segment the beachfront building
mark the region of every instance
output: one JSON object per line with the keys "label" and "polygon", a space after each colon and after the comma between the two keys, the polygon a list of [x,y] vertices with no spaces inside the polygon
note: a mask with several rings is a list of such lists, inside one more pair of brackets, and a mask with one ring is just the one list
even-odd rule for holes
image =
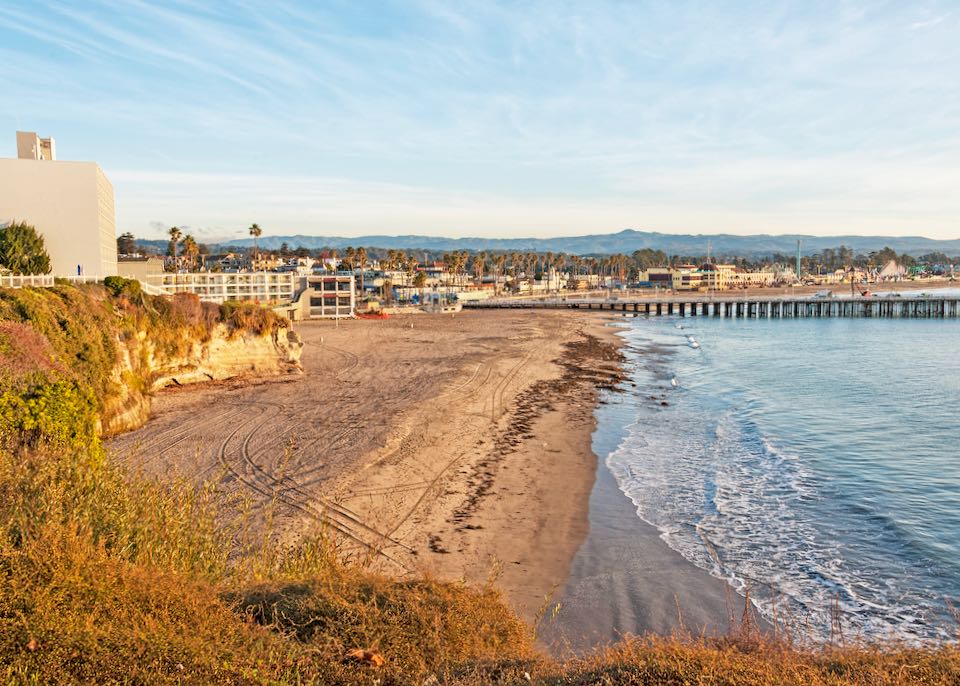
{"label": "beachfront building", "polygon": [[702,285],[709,290],[726,290],[731,287],[736,271],[735,265],[710,263],[705,263],[699,267],[702,275]]}
{"label": "beachfront building", "polygon": [[729,287],[738,288],[763,288],[772,287],[776,281],[776,273],[767,271],[753,271],[737,270],[732,276]]}
{"label": "beachfront building", "polygon": [[693,265],[684,265],[672,270],[672,283],[674,291],[695,291],[700,290],[703,285],[703,273]]}
{"label": "beachfront building", "polygon": [[98,278],[117,274],[117,259],[114,196],[113,187],[96,162],[57,161],[55,141],[51,138],[40,138],[34,132],[16,132],[17,159],[0,159],[0,226],[20,221],[34,226],[44,239],[54,276],[86,276]]}
{"label": "beachfront building", "polygon": [[327,274],[315,274],[304,277],[300,280],[301,288],[297,301],[303,317],[312,319],[323,318],[344,318],[353,316],[356,303],[355,284],[355,274],[342,272]]}
{"label": "beachfront building", "polygon": [[184,293],[196,294],[201,300],[221,304],[228,301],[245,301],[273,305],[276,310],[294,320],[325,318],[344,318],[353,316],[355,308],[355,280],[353,274],[347,273],[301,275],[290,271],[265,272],[177,272],[149,273],[140,279],[153,293],[170,295]]}
{"label": "beachfront building", "polygon": [[292,302],[296,294],[299,278],[296,274],[276,272],[239,272],[235,273],[201,272],[181,273],[166,272],[159,274],[147,274],[144,283],[158,288],[163,292],[168,294],[191,293],[199,296],[201,300],[219,303],[230,301],[254,301],[264,303]]}
{"label": "beachfront building", "polygon": [[770,271],[759,271],[753,272],[740,269],[733,265],[706,263],[698,267],[694,265],[684,265],[673,267],[651,268],[639,274],[639,281],[654,288],[671,289],[675,291],[721,291],[739,288],[770,287],[777,281],[777,273]]}

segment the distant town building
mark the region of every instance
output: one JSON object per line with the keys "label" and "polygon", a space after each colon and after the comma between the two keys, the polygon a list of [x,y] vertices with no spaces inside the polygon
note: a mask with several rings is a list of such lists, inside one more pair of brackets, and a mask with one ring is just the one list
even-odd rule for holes
{"label": "distant town building", "polygon": [[677,291],[720,291],[741,288],[770,287],[777,281],[777,274],[771,271],[760,271],[752,272],[739,269],[735,265],[707,263],[698,266],[693,265],[682,265],[674,267],[651,268],[639,275],[639,281],[655,288],[671,289]]}
{"label": "distant town building", "polygon": [[113,186],[95,162],[56,161],[55,141],[51,138],[41,139],[33,132],[16,132],[18,158],[14,159],[0,159],[0,226],[21,220],[35,227],[44,238],[51,261],[52,274],[56,276],[88,276],[100,278],[117,274],[117,258],[114,197]]}
{"label": "distant town building", "polygon": [[903,279],[907,274],[907,269],[895,260],[889,260],[877,274],[877,280],[882,281],[898,281]]}
{"label": "distant town building", "polygon": [[118,275],[127,278],[137,279],[141,281],[147,281],[151,278],[156,279],[163,276],[165,268],[165,261],[164,257],[157,255],[118,256]]}

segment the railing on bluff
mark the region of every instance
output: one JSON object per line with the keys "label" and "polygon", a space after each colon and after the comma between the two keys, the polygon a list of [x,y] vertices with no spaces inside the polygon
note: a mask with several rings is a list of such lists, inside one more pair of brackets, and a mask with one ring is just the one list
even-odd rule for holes
{"label": "railing on bluff", "polygon": [[[54,287],[57,281],[66,281],[73,284],[101,283],[103,278],[95,276],[80,276],[74,275],[64,276],[42,275],[0,275],[0,288],[45,287]],[[169,291],[161,287],[140,280],[142,291],[150,295],[170,295]]]}
{"label": "railing on bluff", "polygon": [[21,288],[26,286],[41,287],[53,287],[55,277],[48,275],[17,275],[9,274],[7,275],[0,275],[0,287],[7,288]]}

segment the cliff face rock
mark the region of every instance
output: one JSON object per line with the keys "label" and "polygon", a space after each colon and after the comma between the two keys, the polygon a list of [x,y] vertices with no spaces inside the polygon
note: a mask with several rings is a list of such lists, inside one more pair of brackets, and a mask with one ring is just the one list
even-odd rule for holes
{"label": "cliff face rock", "polygon": [[118,342],[118,361],[112,373],[112,393],[104,402],[102,417],[102,432],[107,435],[129,430],[142,425],[149,418],[151,393],[167,386],[222,380],[245,376],[264,376],[303,373],[300,360],[303,344],[296,332],[283,327],[261,335],[250,332],[231,331],[225,324],[216,325],[208,341],[193,341],[186,351],[173,355],[165,353],[142,331],[135,337]]}
{"label": "cliff face rock", "polygon": [[296,333],[284,328],[262,336],[249,333],[238,333],[231,336],[224,325],[218,325],[209,341],[194,343],[188,354],[169,359],[159,359],[156,354],[151,355],[151,365],[155,373],[151,391],[171,385],[184,385],[197,382],[222,380],[248,374],[259,376],[302,372],[300,357],[303,344]]}

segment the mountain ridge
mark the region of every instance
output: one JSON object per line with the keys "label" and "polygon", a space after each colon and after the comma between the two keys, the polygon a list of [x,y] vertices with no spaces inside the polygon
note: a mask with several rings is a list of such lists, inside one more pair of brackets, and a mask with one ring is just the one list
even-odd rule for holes
{"label": "mountain ridge", "polygon": [[[797,240],[801,240],[801,252],[806,255],[842,245],[850,246],[856,253],[867,253],[889,247],[898,252],[916,256],[933,252],[942,252],[952,256],[960,256],[960,239],[932,239],[920,236],[875,236],[863,235],[819,236],[799,234],[760,234],[743,236],[731,234],[673,234],[625,229],[616,233],[546,238],[495,238],[473,237],[454,238],[408,234],[400,235],[372,234],[354,237],[305,235],[301,234],[262,235],[257,242],[262,249],[273,250],[285,243],[290,247],[343,249],[349,246],[435,251],[472,250],[560,252],[579,255],[626,253],[645,248],[661,250],[670,255],[702,255],[708,253],[708,244],[712,254],[751,257],[771,255],[776,252],[793,255],[796,251]],[[212,242],[208,245],[247,247],[254,245],[251,238]],[[164,239],[139,242],[145,245],[166,246]]]}

